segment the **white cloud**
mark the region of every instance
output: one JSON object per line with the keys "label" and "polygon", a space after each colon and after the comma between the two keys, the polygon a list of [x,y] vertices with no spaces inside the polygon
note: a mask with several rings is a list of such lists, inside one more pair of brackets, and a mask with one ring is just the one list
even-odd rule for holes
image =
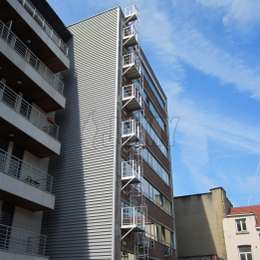
{"label": "white cloud", "polygon": [[[260,134],[258,130],[260,126],[248,125],[244,122],[235,120],[231,118],[227,118],[224,114],[217,114],[213,113],[209,110],[204,110],[200,108],[191,100],[185,97],[185,92],[182,92],[180,85],[175,83],[171,84],[167,83],[166,91],[169,98],[171,100],[169,110],[170,114],[173,114],[180,119],[177,126],[177,134],[171,138],[171,139],[176,138],[174,143],[177,144],[181,151],[181,159],[183,163],[187,168],[191,174],[193,181],[196,186],[197,190],[204,190],[210,187],[226,184],[230,187],[230,179],[226,182],[215,176],[207,175],[210,158],[209,153],[208,143],[213,140],[215,142],[221,147],[225,147],[230,149],[230,151],[239,151],[250,154],[260,156]],[[244,176],[245,184],[244,188],[246,191],[247,195],[251,193],[250,185],[254,180],[259,179],[259,177],[251,176]],[[239,191],[242,181],[240,176],[234,176],[232,187]],[[172,135],[175,135],[174,132],[176,121],[172,121],[171,128]],[[175,89],[177,85],[177,92]]]}
{"label": "white cloud", "polygon": [[149,42],[157,52],[157,55],[162,58],[165,63],[176,65],[176,59],[190,65],[204,73],[215,77],[225,84],[231,84],[236,87],[239,91],[244,92],[253,97],[260,99],[260,76],[259,69],[251,67],[238,57],[230,54],[216,45],[208,39],[195,28],[191,26],[188,22],[168,16],[167,12],[162,10],[158,5],[148,6],[141,10],[144,10],[142,22],[140,25],[144,42]]}
{"label": "white cloud", "polygon": [[244,28],[247,26],[251,26],[255,25],[260,24],[260,1],[258,0],[198,0],[196,1],[203,5],[210,8],[221,8],[223,9],[225,13],[223,17],[223,23],[226,25],[236,25]]}

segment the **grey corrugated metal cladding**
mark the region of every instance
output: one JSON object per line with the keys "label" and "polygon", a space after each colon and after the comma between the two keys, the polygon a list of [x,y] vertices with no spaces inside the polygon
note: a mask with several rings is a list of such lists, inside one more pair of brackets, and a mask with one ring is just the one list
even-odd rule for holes
{"label": "grey corrugated metal cladding", "polygon": [[67,99],[67,106],[65,112],[60,113],[62,156],[51,163],[51,172],[55,177],[56,209],[47,216],[48,241],[47,252],[51,260],[61,259],[65,260],[112,259],[113,232],[114,228],[113,213],[114,200],[113,191],[115,187],[116,165],[118,146],[116,139],[117,128],[115,127],[118,109],[117,105],[119,55],[118,37],[119,27],[118,18],[120,14],[119,9],[116,8],[81,22],[70,27],[74,39],[71,43],[70,49],[71,61],[71,69],[65,85],[65,92]]}

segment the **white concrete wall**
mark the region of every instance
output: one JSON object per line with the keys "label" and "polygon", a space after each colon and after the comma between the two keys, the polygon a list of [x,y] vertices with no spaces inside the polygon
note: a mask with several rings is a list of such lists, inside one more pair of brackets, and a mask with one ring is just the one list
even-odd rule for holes
{"label": "white concrete wall", "polygon": [[49,158],[40,158],[34,155],[28,151],[25,151],[24,154],[23,160],[27,162],[32,165],[32,166],[37,168],[45,172],[49,172],[48,171]]}
{"label": "white concrete wall", "polygon": [[[245,216],[232,216],[224,218],[223,223],[225,240],[227,253],[227,259],[230,260],[240,260],[238,246],[245,245],[250,245],[252,249],[252,252],[253,260],[259,260],[260,258],[260,244],[259,231],[256,230],[256,220],[254,215],[249,215]],[[241,218],[246,218],[247,232],[242,233],[238,233],[237,230],[236,226],[236,222],[235,220]]]}
{"label": "white concrete wall", "polygon": [[37,204],[50,209],[54,209],[55,197],[53,194],[47,193],[40,190],[17,179],[7,175],[0,172],[0,189],[8,193],[13,194],[19,197]]}
{"label": "white concrete wall", "polygon": [[[39,254],[40,238],[42,217],[43,213],[41,212],[32,212],[28,210],[18,207],[15,208],[15,209],[12,227],[11,236],[9,247],[10,252],[23,252],[28,250],[28,245],[34,254]],[[21,243],[17,243],[18,240]],[[27,244],[31,242],[33,244]]]}
{"label": "white concrete wall", "polygon": [[41,230],[41,226],[42,218],[43,213],[41,211],[39,212],[34,212],[18,207],[15,208],[15,209],[13,221],[13,227],[22,228],[32,232],[40,234]]}
{"label": "white concrete wall", "polygon": [[[35,140],[54,152],[59,156],[60,152],[61,145],[59,141],[50,136],[46,133],[40,130],[32,124],[22,116],[8,106],[1,102],[0,103],[0,117],[2,118],[19,129],[26,134],[30,136]],[[1,42],[0,45],[1,47]]]}

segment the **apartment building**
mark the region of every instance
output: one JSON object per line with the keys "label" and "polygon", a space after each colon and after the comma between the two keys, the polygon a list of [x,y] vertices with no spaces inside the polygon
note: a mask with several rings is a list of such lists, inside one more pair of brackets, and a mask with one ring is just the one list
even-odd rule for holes
{"label": "apartment building", "polygon": [[[225,241],[224,235],[223,222],[224,217],[230,212],[232,205],[227,197],[224,189],[220,187],[211,189],[208,193],[195,194],[183,196],[174,197],[174,204],[176,220],[177,243],[178,259],[183,260],[227,260]],[[229,260],[236,260],[232,258]]]}
{"label": "apartment building", "polygon": [[118,6],[68,27],[73,37],[69,44],[70,70],[64,74],[65,86],[65,96],[68,97],[65,110],[57,113],[57,121],[59,122],[62,147],[61,155],[50,161],[50,171],[54,178],[54,190],[56,198],[55,210],[47,213],[45,220],[45,226],[48,237],[47,244],[47,254],[52,259],[74,260],[79,259],[99,260],[134,259],[138,260],[153,259],[175,259],[174,237],[175,233],[172,199],[172,185],[167,105],[167,99],[139,43],[135,24],[138,17],[136,9],[132,8],[123,11]]}
{"label": "apartment building", "polygon": [[69,69],[70,65],[67,42],[72,37],[70,33],[46,1],[30,0],[0,0],[0,7],[0,260],[38,260],[45,259],[46,236],[41,234],[43,213],[54,209],[55,201],[55,196],[53,192],[53,177],[48,170],[49,159],[60,155],[61,145],[59,138],[59,128],[55,119],[56,111],[64,110],[66,101],[63,93],[64,85],[60,73]]}
{"label": "apartment building", "polygon": [[229,214],[224,218],[223,223],[225,240],[228,260],[256,260],[260,259],[260,205],[254,205],[256,206],[237,207],[231,208]]}

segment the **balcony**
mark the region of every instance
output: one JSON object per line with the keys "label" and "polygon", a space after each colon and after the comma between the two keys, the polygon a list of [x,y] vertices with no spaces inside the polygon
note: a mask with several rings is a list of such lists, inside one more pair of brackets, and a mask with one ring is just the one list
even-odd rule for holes
{"label": "balcony", "polygon": [[141,171],[140,166],[139,166],[137,161],[133,160],[128,160],[130,161],[122,161],[121,164],[121,177],[122,181],[126,181],[137,182],[139,183],[141,178]]}
{"label": "balcony", "polygon": [[58,138],[59,128],[60,127],[53,122],[52,122],[50,118],[48,118],[47,114],[45,114],[35,107],[33,106],[28,102],[21,96],[16,93],[11,89],[4,84],[5,83],[0,82],[0,102],[3,102],[15,111],[21,115],[35,126],[49,135],[56,139]]}
{"label": "balcony", "polygon": [[135,5],[131,5],[133,6],[130,6],[124,9],[124,14],[126,22],[126,23],[129,22],[136,20],[138,17],[138,11]]}
{"label": "balcony", "polygon": [[1,149],[0,150],[0,193],[1,197],[12,200],[13,201],[17,201],[17,205],[25,206],[32,210],[36,210],[48,208],[49,209],[54,209],[54,195],[50,194],[52,191],[53,177],[47,173],[33,166],[29,163],[14,156]]}
{"label": "balcony", "polygon": [[12,20],[17,33],[23,41],[30,40],[35,51],[39,52],[41,59],[45,61],[52,70],[56,72],[63,71],[70,68],[70,61],[68,55],[68,47],[64,40],[68,41],[71,36],[69,32],[59,19],[58,19],[56,14],[51,9],[48,4],[44,3],[44,1],[32,0],[33,1],[25,0],[6,0],[0,2],[0,14],[1,20],[7,23],[8,21]]}
{"label": "balcony", "polygon": [[128,119],[130,120],[123,121],[122,124],[122,136],[123,140],[128,139],[134,142],[140,140],[141,136],[140,132],[141,128],[140,124],[134,119]]}
{"label": "balcony", "polygon": [[130,111],[142,109],[143,100],[139,90],[140,89],[140,85],[138,83],[134,83],[132,84],[131,84],[123,86],[122,91],[122,98],[123,104],[122,108],[125,108]]}
{"label": "balcony", "polygon": [[[29,103],[21,96],[16,93],[4,84],[5,83],[0,82],[0,118],[4,121],[1,125],[1,129],[2,137],[6,133],[19,133],[17,134],[19,141],[23,141],[22,140],[21,132],[25,135],[27,135],[24,146],[33,151],[37,155],[38,152],[41,152],[41,146],[45,147],[42,149],[46,149],[51,151],[45,155],[47,156],[51,153],[59,154],[60,150],[60,143],[57,139],[59,131],[59,127],[54,123],[53,119],[50,118],[45,114],[35,107]],[[36,147],[31,144],[33,142],[28,140],[33,138],[34,142],[40,143]],[[39,154],[40,158],[42,156]]]}
{"label": "balcony", "polygon": [[[26,259],[30,260],[41,259],[46,259],[44,257],[46,245],[46,241],[47,237],[43,235],[31,232],[24,229],[4,225],[0,224],[0,259]],[[17,256],[18,254],[27,255],[26,256]],[[34,258],[31,256],[37,256],[41,258]],[[15,255],[17,258],[13,256]]]}
{"label": "balcony", "polygon": [[[2,57],[0,54],[0,60],[2,64],[1,71],[2,76],[8,75],[5,77],[11,80],[15,77],[16,80],[22,78],[24,82],[28,82],[31,87],[32,83],[34,86],[30,94],[38,98],[44,96],[45,96],[45,101],[47,99],[51,99],[50,103],[56,103],[51,105],[58,109],[59,108],[65,108],[65,99],[63,95],[64,84],[57,75],[52,72],[21,40],[5,25],[0,21],[0,52],[2,53]],[[46,94],[48,96],[46,99]],[[15,67],[11,65],[15,65]]]}
{"label": "balcony", "polygon": [[134,24],[133,24],[126,26],[123,30],[123,42],[125,47],[134,46],[132,45],[137,45],[138,43],[138,36],[136,28]]}
{"label": "balcony", "polygon": [[134,79],[138,79],[141,75],[141,66],[139,58],[137,53],[135,52],[131,52],[129,53],[124,55],[123,58],[123,74],[126,78],[130,80]]}
{"label": "balcony", "polygon": [[64,54],[64,55],[68,56],[68,47],[61,38],[55,31],[52,27],[52,26],[47,23],[47,22],[41,14],[29,0],[18,0],[20,3],[24,8],[31,16],[37,23],[48,36],[55,44]]}
{"label": "balcony", "polygon": [[121,209],[121,228],[124,229],[131,229],[144,230],[145,228],[145,216],[141,207],[124,207],[122,208]]}

